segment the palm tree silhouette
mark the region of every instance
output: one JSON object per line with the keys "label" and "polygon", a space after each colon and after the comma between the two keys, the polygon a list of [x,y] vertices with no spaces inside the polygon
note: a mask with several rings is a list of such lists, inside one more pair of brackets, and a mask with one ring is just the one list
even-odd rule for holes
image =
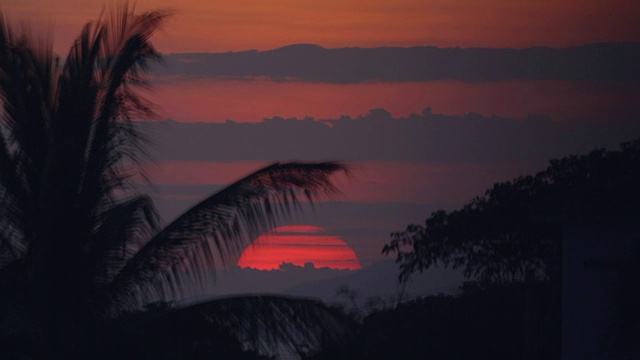
{"label": "palm tree silhouette", "polygon": [[[277,163],[257,171],[203,200],[161,230],[152,200],[131,190],[136,167],[143,158],[144,137],[130,119],[154,117],[151,106],[137,91],[146,86],[145,69],[161,57],[149,40],[171,14],[165,10],[137,13],[126,2],[107,11],[96,21],[85,25],[63,62],[52,53],[51,39],[32,36],[28,31],[14,32],[0,14],[0,93],[2,124],[0,130],[0,305],[8,309],[0,324],[3,340],[25,332],[26,343],[35,346],[27,351],[33,357],[74,358],[96,341],[95,325],[117,318],[150,304],[178,300],[197,294],[208,282],[217,261],[233,261],[256,235],[268,229],[300,208],[299,197],[311,199],[338,191],[330,180],[331,174],[348,171],[342,163]],[[257,347],[273,344],[295,348],[302,342],[323,341],[340,327],[340,320],[323,305],[315,301],[272,296],[222,299],[180,310],[222,323],[243,341],[254,339]]]}

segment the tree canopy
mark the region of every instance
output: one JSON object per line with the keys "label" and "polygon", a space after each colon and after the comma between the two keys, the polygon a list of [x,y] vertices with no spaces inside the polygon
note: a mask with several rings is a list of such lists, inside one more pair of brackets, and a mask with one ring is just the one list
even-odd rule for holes
{"label": "tree canopy", "polygon": [[500,282],[524,280],[526,276],[541,279],[558,278],[560,269],[562,229],[564,225],[586,223],[598,225],[633,221],[640,211],[640,140],[621,144],[620,150],[610,151],[598,149],[584,155],[577,155],[551,161],[547,169],[534,175],[522,176],[510,181],[498,183],[460,209],[452,211],[438,210],[425,220],[424,225],[410,225],[403,231],[391,233],[392,240],[381,250],[385,254],[396,253],[402,282],[408,280],[412,273],[440,265],[463,269],[465,276],[483,281]]}

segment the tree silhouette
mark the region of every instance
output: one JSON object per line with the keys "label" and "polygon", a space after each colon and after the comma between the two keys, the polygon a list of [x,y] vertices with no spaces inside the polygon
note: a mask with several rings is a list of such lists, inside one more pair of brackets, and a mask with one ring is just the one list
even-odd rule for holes
{"label": "tree silhouette", "polygon": [[[524,294],[523,287],[494,286],[477,292],[466,292],[457,296],[439,295],[416,299],[401,303],[394,307],[374,311],[365,317],[352,340],[339,344],[329,344],[317,352],[308,355],[307,359],[422,359],[426,358],[443,359],[524,359],[522,342],[523,328],[522,318],[524,314],[521,304]],[[552,353],[538,342],[536,359],[553,359]]]}
{"label": "tree silhouette", "polygon": [[[68,358],[91,356],[106,342],[101,324],[120,320],[123,315],[153,303],[162,303],[195,295],[212,279],[210,275],[218,261],[231,262],[259,234],[301,208],[299,201],[337,192],[330,175],[348,170],[342,163],[277,163],[258,170],[197,204],[161,230],[152,199],[131,189],[138,164],[144,157],[144,140],[131,118],[153,118],[152,106],[138,92],[146,86],[145,69],[161,57],[149,40],[171,14],[165,10],[137,13],[126,2],[104,12],[98,21],[86,24],[63,61],[53,54],[50,38],[34,37],[27,31],[15,32],[0,14],[0,92],[2,124],[0,130],[0,275],[1,335],[4,348],[33,357]],[[302,341],[312,345],[314,340],[340,334],[340,318],[319,302],[291,298],[259,297],[226,299],[196,307],[160,312],[174,317],[197,313],[227,332],[232,331],[245,343],[297,347]]]}
{"label": "tree silhouette", "polygon": [[552,161],[547,169],[534,175],[518,177],[512,181],[497,183],[482,196],[476,198],[460,209],[449,212],[442,210],[435,212],[425,221],[425,225],[409,225],[405,231],[393,233],[391,242],[383,247],[383,254],[396,253],[401,270],[400,278],[406,282],[414,271],[421,271],[438,264],[464,269],[465,276],[488,282],[500,283],[523,280],[528,276],[533,279],[559,279],[561,251],[562,224],[601,224],[631,223],[640,212],[640,189],[637,185],[640,181],[640,140],[622,144],[620,151],[595,150],[586,155],[572,156]]}
{"label": "tree silhouette", "polygon": [[[393,233],[391,242],[383,247],[383,254],[396,253],[400,271],[399,280],[408,281],[413,273],[439,265],[462,269],[466,277],[475,281],[462,288],[463,294],[476,292],[475,288],[485,291],[497,286],[514,289],[524,286],[525,293],[520,304],[525,310],[524,349],[527,358],[538,358],[535,354],[539,350],[546,354],[540,358],[559,358],[561,337],[562,247],[563,227],[567,225],[587,228],[615,229],[622,232],[636,229],[640,208],[640,140],[621,144],[621,149],[616,151],[595,150],[586,155],[572,156],[552,161],[547,169],[532,176],[523,176],[508,182],[497,183],[484,194],[458,210],[449,212],[442,210],[434,212],[422,225],[409,225],[405,231]],[[614,319],[603,351],[613,358],[628,358],[637,351],[639,321],[637,299],[638,252],[628,255],[630,259],[606,260],[604,264],[592,264],[594,269],[613,270],[618,276],[614,293]]]}

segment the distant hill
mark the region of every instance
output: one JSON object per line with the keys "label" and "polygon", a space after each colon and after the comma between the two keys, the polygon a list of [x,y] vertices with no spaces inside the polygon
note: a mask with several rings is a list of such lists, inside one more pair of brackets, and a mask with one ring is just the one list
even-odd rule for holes
{"label": "distant hill", "polygon": [[[399,270],[394,260],[385,260],[373,264],[356,271],[349,272],[345,275],[327,279],[303,283],[284,291],[288,295],[318,298],[327,303],[344,303],[344,297],[337,296],[337,291],[342,287],[346,287],[357,294],[356,300],[359,306],[363,307],[370,300],[377,300],[383,303],[393,302],[398,297],[400,289],[397,280]],[[434,295],[439,293],[452,294],[456,292],[463,279],[460,272],[438,268],[428,270],[422,274],[415,274],[404,290],[404,297],[413,298],[420,296]]]}
{"label": "distant hill", "polygon": [[424,47],[333,48],[329,49],[310,44],[298,44],[267,51],[250,51],[219,53],[183,53],[166,55],[164,64],[155,68],[154,72],[159,75],[205,76],[228,78],[241,78],[264,77],[282,80],[295,80],[336,83],[353,83],[369,81],[417,81],[456,80],[473,82],[482,81],[517,80],[600,80],[634,82],[640,80],[640,42],[622,42],[618,43],[602,43],[564,48],[537,47],[522,49],[500,48],[442,48],[430,46]]}
{"label": "distant hill", "polygon": [[[280,294],[320,299],[329,304],[345,303],[345,298],[336,295],[339,288],[346,288],[357,294],[355,301],[364,310],[373,299],[378,305],[392,305],[398,298],[400,288],[397,281],[399,270],[394,260],[383,260],[357,270],[342,270],[326,268],[315,268],[311,262],[301,266],[283,263],[278,270],[262,270],[236,267],[229,271],[223,273],[204,298],[220,296],[231,296],[245,294]],[[464,278],[460,272],[441,268],[433,268],[422,274],[416,273],[404,289],[402,300],[409,300],[417,297],[443,293],[450,294],[456,293]]]}

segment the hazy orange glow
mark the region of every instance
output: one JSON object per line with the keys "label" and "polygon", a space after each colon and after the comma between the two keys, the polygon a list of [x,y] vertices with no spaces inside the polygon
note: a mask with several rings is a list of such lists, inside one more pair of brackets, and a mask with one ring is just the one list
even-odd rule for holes
{"label": "hazy orange glow", "polygon": [[[353,171],[349,177],[339,175],[335,177],[335,183],[344,195],[320,200],[363,202],[406,202],[430,204],[457,203],[462,204],[483,191],[497,180],[506,179],[543,168],[547,162],[522,164],[518,163],[457,163],[394,161],[349,162]],[[210,192],[200,194],[196,193],[178,196],[177,198],[194,202],[202,200],[204,196],[209,195],[214,189],[213,185],[221,185],[230,183],[266,164],[261,162],[233,162],[229,163],[182,161],[162,161],[153,166],[148,178],[155,184],[194,185],[213,184]],[[175,194],[156,194],[156,196],[176,198]]]}
{"label": "hazy orange glow", "polygon": [[220,185],[229,184],[257,170],[261,167],[268,165],[266,162],[252,161],[224,162],[173,161],[161,161],[163,162],[146,163],[143,168],[151,183],[164,184],[197,185],[204,184],[215,184]]}
{"label": "hazy orange glow", "polygon": [[327,267],[337,269],[357,269],[361,267],[357,256],[344,240],[337,236],[323,235],[323,228],[308,226],[284,226],[276,228],[269,233],[262,235],[255,240],[252,245],[245,250],[238,262],[239,267],[249,267],[264,270],[271,270],[278,269],[283,262],[303,266],[310,261],[316,268]]}
{"label": "hazy orange glow", "polygon": [[279,82],[263,80],[247,81],[235,81],[208,79],[161,83],[148,98],[160,105],[160,116],[186,122],[223,122],[229,119],[245,122],[254,122],[274,116],[303,118],[309,116],[319,119],[335,119],[342,115],[356,116],[365,114],[373,108],[383,108],[398,117],[422,112],[425,107],[432,107],[434,113],[457,114],[476,112],[487,116],[496,115],[507,117],[525,117],[530,114],[548,114],[558,121],[569,118],[596,119],[611,121],[621,120],[616,112],[627,113],[640,102],[640,88],[636,85],[583,81],[579,82],[559,81],[505,81],[499,82],[465,83],[454,81],[390,83],[366,83],[345,85],[301,82]]}
{"label": "hazy orange glow", "polygon": [[[247,0],[137,0],[137,9],[173,8],[177,16],[168,24],[166,34],[161,35],[156,42],[162,52],[199,52],[273,48],[294,43],[315,43],[329,47],[354,46],[408,46],[417,45],[507,47],[523,47],[539,45],[562,46],[595,42],[640,40],[640,29],[637,25],[640,2],[633,0],[618,0],[611,2],[596,0],[575,0],[571,1],[539,0],[506,1],[502,0],[399,0],[395,1],[381,0],[340,1],[336,0],[272,0],[259,2]],[[71,0],[2,0],[3,9],[14,17],[41,23],[53,21],[57,38],[56,49],[64,52],[85,21],[97,18],[103,2]]]}

